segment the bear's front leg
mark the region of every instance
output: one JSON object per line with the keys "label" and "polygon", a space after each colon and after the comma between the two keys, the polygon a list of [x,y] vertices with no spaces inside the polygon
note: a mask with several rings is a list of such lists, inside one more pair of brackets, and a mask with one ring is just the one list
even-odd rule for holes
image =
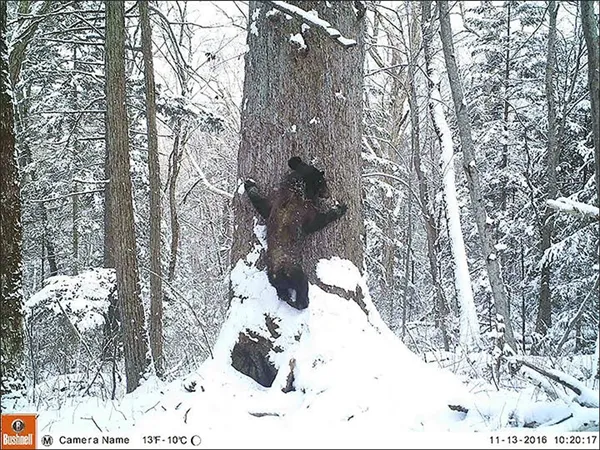
{"label": "bear's front leg", "polygon": [[265,197],[260,194],[257,187],[255,182],[251,179],[247,179],[244,183],[244,187],[247,194],[250,200],[254,207],[262,217],[266,219],[270,215],[271,207],[269,200]]}
{"label": "bear's front leg", "polygon": [[340,218],[347,212],[347,207],[344,203],[340,205],[338,205],[326,212],[318,212],[315,216],[313,220],[303,225],[303,231],[307,234],[313,233],[322,229],[330,223]]}

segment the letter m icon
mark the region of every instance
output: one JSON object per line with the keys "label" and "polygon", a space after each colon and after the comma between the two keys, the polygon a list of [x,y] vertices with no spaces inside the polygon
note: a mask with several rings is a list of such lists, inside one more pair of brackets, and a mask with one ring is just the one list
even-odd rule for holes
{"label": "letter m icon", "polygon": [[41,442],[43,446],[48,447],[52,445],[53,444],[53,440],[52,436],[48,435],[44,435],[41,439]]}

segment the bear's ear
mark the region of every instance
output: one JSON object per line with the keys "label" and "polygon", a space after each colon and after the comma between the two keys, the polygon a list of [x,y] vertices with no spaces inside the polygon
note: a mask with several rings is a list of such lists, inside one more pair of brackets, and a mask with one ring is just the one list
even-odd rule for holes
{"label": "bear's ear", "polygon": [[288,166],[293,170],[297,170],[303,163],[300,157],[296,156],[293,157],[288,160]]}

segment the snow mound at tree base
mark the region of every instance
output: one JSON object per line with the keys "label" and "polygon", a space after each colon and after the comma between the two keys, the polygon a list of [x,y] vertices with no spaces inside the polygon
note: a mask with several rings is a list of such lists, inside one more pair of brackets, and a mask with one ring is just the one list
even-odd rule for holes
{"label": "snow mound at tree base", "polygon": [[[334,258],[320,262],[317,271],[321,283],[310,286],[310,306],[299,312],[278,299],[264,272],[256,268],[257,254],[253,254],[236,266],[231,278],[235,293],[228,316],[214,349],[214,359],[207,360],[194,374],[167,384],[151,376],[134,392],[114,401],[88,396],[57,398],[41,394],[36,403],[15,405],[8,410],[38,413],[38,434],[43,435],[95,435],[108,433],[134,437],[162,435],[200,436],[204,448],[405,448],[408,431],[445,432],[488,431],[552,423],[557,425],[544,428],[544,432],[581,430],[582,424],[597,424],[598,410],[555,402],[533,402],[529,393],[486,392],[471,395],[455,375],[424,362],[406,348],[382,322],[371,302],[359,272],[345,261]],[[232,367],[231,352],[240,335],[249,328],[271,341],[272,351],[267,355],[278,372],[268,389]],[[363,306],[326,290],[332,285],[344,291],[364,290]]]}
{"label": "snow mound at tree base", "polygon": [[[405,347],[383,323],[368,296],[367,289],[357,269],[348,261],[337,258],[321,261],[317,271],[324,287],[312,284],[309,289],[310,305],[306,310],[298,311],[279,300],[264,271],[255,267],[259,246],[243,261],[238,262],[232,273],[234,296],[228,317],[216,344],[214,366],[221,366],[221,372],[228,372],[232,363],[232,353],[244,333],[256,342],[271,341],[268,359],[277,372],[270,388],[265,388],[242,374],[237,375],[247,379],[249,389],[269,393],[261,395],[266,402],[256,411],[269,417],[287,417],[292,424],[300,423],[312,429],[319,426],[351,428],[391,427],[396,430],[417,430],[446,431],[456,428],[465,417],[465,413],[452,410],[449,406],[471,410],[471,399],[462,384],[451,374],[427,365]],[[355,302],[325,291],[328,284],[350,292],[359,289],[363,292],[362,308]]]}

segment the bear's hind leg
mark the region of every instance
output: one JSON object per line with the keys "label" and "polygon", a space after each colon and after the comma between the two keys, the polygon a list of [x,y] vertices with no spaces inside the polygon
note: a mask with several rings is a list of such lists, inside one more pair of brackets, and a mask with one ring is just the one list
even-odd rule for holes
{"label": "bear's hind leg", "polygon": [[291,304],[290,291],[289,293],[290,284],[287,276],[282,269],[272,274],[269,272],[268,276],[270,284],[276,289],[277,294],[280,299],[289,304]]}
{"label": "bear's hind leg", "polygon": [[268,275],[271,285],[275,288],[280,299],[296,309],[301,310],[307,308],[309,303],[308,296],[308,281],[303,271],[300,267],[296,266],[288,271],[282,269]]}
{"label": "bear's hind leg", "polygon": [[295,266],[291,271],[290,276],[292,284],[292,287],[295,291],[296,295],[295,302],[289,304],[297,309],[301,310],[307,308],[309,303],[308,292],[308,280],[304,272],[301,267]]}

